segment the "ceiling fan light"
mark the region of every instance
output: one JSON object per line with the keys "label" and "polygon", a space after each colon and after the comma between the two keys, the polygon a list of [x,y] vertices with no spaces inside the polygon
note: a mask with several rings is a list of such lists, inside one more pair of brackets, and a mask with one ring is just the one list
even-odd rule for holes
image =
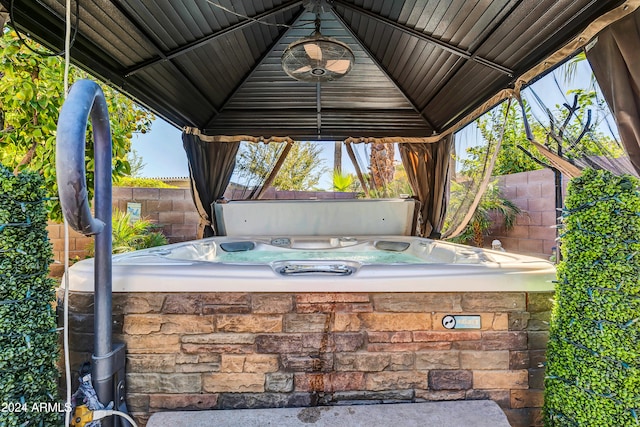
{"label": "ceiling fan light", "polygon": [[343,77],[351,70],[355,57],[348,45],[337,40],[323,36],[318,32],[311,36],[298,40],[290,44],[284,52],[281,58],[283,69],[287,74],[297,80],[312,82],[322,82],[334,80]]}

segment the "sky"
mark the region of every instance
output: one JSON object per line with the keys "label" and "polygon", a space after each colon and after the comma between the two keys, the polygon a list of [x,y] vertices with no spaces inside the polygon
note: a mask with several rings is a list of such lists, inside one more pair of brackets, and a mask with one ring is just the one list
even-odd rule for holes
{"label": "sky", "polygon": [[[185,177],[189,175],[186,155],[182,146],[181,131],[158,117],[152,124],[151,131],[144,134],[135,134],[132,141],[132,146],[142,158],[145,165],[142,171],[142,176],[154,178],[163,177]],[[552,73],[534,83],[533,88],[541,97],[545,97],[545,101],[549,106],[565,102],[553,79]],[[587,63],[584,61],[579,65],[578,74],[575,80],[577,86],[586,87],[590,78],[591,72]],[[326,166],[332,170],[334,146],[332,142],[322,143],[324,148],[322,156]],[[331,173],[327,173],[322,177],[319,187],[329,190],[332,186]],[[343,148],[343,167],[346,173],[354,173],[348,157]],[[562,83],[562,77],[557,70],[556,78]],[[399,159],[399,155],[395,156]]]}
{"label": "sky", "polygon": [[[154,178],[179,177],[188,177],[189,173],[186,154],[182,146],[181,131],[158,117],[152,124],[151,130],[145,134],[134,134],[132,141],[132,147],[143,160],[144,166],[141,175],[145,177]],[[325,166],[332,170],[333,166],[334,142],[319,142],[324,149],[321,155]],[[343,147],[342,161],[344,173],[354,173],[354,170],[344,148]],[[322,176],[319,187],[328,190],[332,189],[332,173],[327,173]],[[395,157],[399,159],[399,153]]]}

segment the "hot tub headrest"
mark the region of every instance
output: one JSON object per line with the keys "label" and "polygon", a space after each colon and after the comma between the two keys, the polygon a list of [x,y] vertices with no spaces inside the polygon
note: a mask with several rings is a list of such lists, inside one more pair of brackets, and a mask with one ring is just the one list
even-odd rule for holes
{"label": "hot tub headrest", "polygon": [[412,235],[415,229],[415,221],[419,202],[413,199],[360,199],[356,200],[269,200],[233,201],[221,203],[216,202],[211,205],[217,228],[221,235],[234,236],[303,236],[307,235],[320,236],[351,235]]}

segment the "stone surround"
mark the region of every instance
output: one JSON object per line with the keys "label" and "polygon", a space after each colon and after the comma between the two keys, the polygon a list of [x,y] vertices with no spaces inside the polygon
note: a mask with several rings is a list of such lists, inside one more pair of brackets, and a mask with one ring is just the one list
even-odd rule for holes
{"label": "stone surround", "polygon": [[[543,367],[552,292],[455,293],[213,293],[114,293],[113,298],[114,339],[127,344],[127,373],[128,407],[142,426],[154,412],[173,410],[291,407],[363,403],[490,399],[498,403],[514,426],[541,425],[540,409],[543,399]],[[85,361],[89,360],[92,349],[93,297],[91,293],[72,292],[70,296],[72,358],[72,373]],[[481,316],[481,329],[446,330],[441,319],[448,314],[472,314]]]}

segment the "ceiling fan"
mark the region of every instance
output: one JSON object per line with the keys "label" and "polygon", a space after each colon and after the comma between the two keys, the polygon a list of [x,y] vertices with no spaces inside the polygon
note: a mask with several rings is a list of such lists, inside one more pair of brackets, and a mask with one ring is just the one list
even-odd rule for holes
{"label": "ceiling fan", "polygon": [[331,81],[342,77],[350,71],[355,59],[353,52],[348,45],[335,39],[323,36],[320,31],[321,22],[318,8],[316,6],[315,30],[312,35],[298,40],[290,44],[284,52],[281,59],[283,70],[294,79],[307,82],[322,82]]}

